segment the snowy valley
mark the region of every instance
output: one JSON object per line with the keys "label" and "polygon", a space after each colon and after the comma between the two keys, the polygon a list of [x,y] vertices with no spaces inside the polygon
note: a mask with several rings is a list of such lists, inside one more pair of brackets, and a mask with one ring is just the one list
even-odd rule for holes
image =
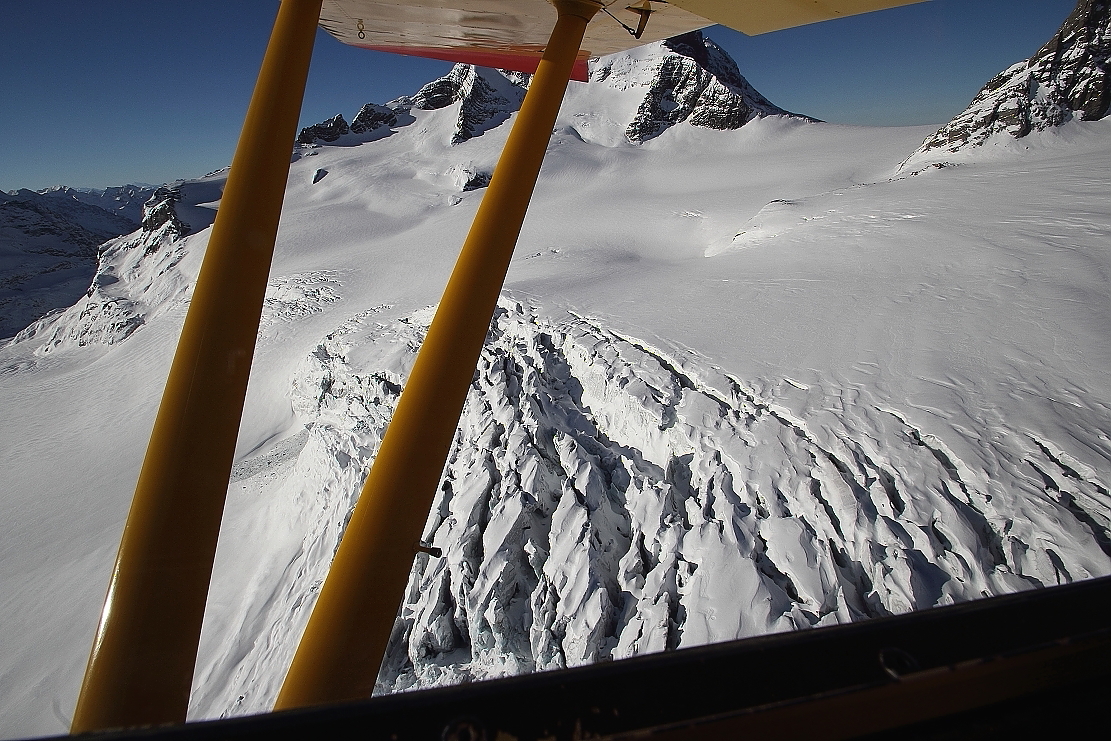
{"label": "snowy valley", "polygon": [[[417,555],[377,690],[390,692],[555,668],[768,633],[817,627],[1111,574],[1111,262],[1110,121],[1064,112],[1054,124],[1011,131],[990,120],[957,147],[934,147],[936,127],[874,129],[827,124],[782,110],[751,88],[726,54],[698,33],[595,61],[589,83],[571,83],[424,536],[443,556]],[[415,94],[304,130],[294,155],[194,681],[191,718],[269,710],[525,88],[527,77],[460,66]],[[137,229],[102,244],[91,285],[67,307],[33,322],[0,349],[0,448],[3,462],[2,613],[9,638],[0,649],[0,726],[8,738],[65,731],[150,428],[208,235],[203,216],[218,205],[221,173],[151,193]],[[1107,5],[1096,2],[1082,25],[1100,45],[1106,37]]]}

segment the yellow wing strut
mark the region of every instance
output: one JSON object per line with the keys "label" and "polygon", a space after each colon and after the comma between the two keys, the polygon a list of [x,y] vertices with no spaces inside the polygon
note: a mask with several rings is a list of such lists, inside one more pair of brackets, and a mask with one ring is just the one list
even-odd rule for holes
{"label": "yellow wing strut", "polygon": [[283,0],[253,94],[140,474],[72,724],[72,733],[109,728],[184,722],[213,561],[288,172],[294,139],[322,0]]}
{"label": "yellow wing strut", "polygon": [[558,15],[554,29],[414,365],[328,575],[277,702],[276,710],[370,696],[403,597],[408,576],[512,255],[587,23],[602,6],[593,0],[554,0]]}

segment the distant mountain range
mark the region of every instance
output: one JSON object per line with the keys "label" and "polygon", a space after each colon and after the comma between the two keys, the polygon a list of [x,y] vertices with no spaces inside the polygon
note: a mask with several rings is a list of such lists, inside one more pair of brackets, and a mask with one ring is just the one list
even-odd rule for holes
{"label": "distant mountain range", "polygon": [[[779,115],[815,120],[788,112],[772,103],[749,84],[728,54],[698,30],[626,53],[594,60],[588,81],[618,90],[637,89],[639,98],[628,119],[625,137],[636,144],[656,137],[668,128],[682,122],[711,129],[736,130],[758,116]],[[529,75],[458,64],[445,76],[423,86],[415,95],[401,97],[382,106],[367,104],[349,126],[341,115],[301,130],[299,144],[332,143],[349,134],[368,135],[384,126],[399,126],[412,110],[437,110],[457,103],[461,105],[452,141],[456,145],[504,122],[520,106],[529,82]]]}
{"label": "distant mountain range", "polygon": [[21,190],[0,194],[0,339],[12,337],[44,315],[74,304],[84,295],[93,293],[90,283],[97,271],[98,259],[115,239],[126,234],[151,232],[173,218],[178,236],[209,226],[214,218],[215,210],[198,204],[218,201],[226,175],[222,173],[197,180],[180,181],[170,186],[127,185],[98,190],[58,186],[38,191]]}
{"label": "distant mountain range", "polygon": [[[126,185],[99,190],[62,187],[0,194],[0,333],[0,337],[9,337],[52,309],[70,305],[86,290],[100,244],[140,227],[144,207],[156,192],[156,186]],[[980,147],[999,135],[1015,139],[1076,119],[1088,121],[1105,117],[1111,102],[1108,61],[1111,56],[1111,4],[1106,0],[1081,0],[1058,32],[1032,58],[1015,64],[989,81],[965,111],[924,141],[903,167],[944,160],[947,156]],[[679,123],[720,130],[736,130],[753,119],[773,115],[816,120],[778,107],[751,86],[728,55],[711,40],[697,31],[593,62],[589,82],[622,94],[626,102],[620,116],[626,142],[646,143]],[[296,143],[310,147],[318,143],[360,143],[387,135],[395,128],[415,121],[410,112],[460,106],[450,143],[459,144],[503,123],[521,106],[530,76],[461,64],[415,93],[381,105],[368,102],[348,123],[341,114],[301,130]],[[199,181],[180,181],[173,209],[191,212],[181,223],[188,231],[211,223],[212,210],[189,208],[218,198],[223,177],[208,177],[195,198],[187,194]],[[461,166],[457,175],[463,191],[486,186],[493,166]]]}
{"label": "distant mountain range", "polygon": [[67,188],[57,188],[39,192],[20,190],[13,193],[0,193],[0,338],[11,336],[50,310],[70,305],[86,290],[96,262],[99,245],[112,238],[135,229],[139,225],[136,210],[152,191],[132,186],[111,189],[115,193],[78,191]]}

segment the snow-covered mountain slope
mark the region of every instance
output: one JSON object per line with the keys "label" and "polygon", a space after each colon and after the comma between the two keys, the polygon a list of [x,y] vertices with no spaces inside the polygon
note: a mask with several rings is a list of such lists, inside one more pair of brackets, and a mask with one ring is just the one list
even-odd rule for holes
{"label": "snow-covered mountain slope", "polygon": [[[801,629],[1110,573],[1111,441],[1108,257],[1111,126],[1079,121],[1027,139],[1046,143],[1020,161],[988,162],[887,179],[927,130],[846,128],[772,114],[724,131],[680,121],[637,145],[625,135],[647,92],[631,60],[630,75],[570,86],[426,534],[444,557],[418,556],[378,687],[381,692],[567,665],[780,630]],[[371,136],[300,146],[293,162],[204,628],[191,711],[196,718],[266,709],[272,700],[483,189],[466,189],[466,172],[490,172],[509,128],[503,124],[454,144],[463,100],[384,121]],[[117,249],[97,296],[120,296],[140,324],[113,344],[62,343],[45,353],[43,334],[0,348],[0,495],[6,516],[0,526],[1,619],[14,640],[0,645],[0,726],[9,737],[63,731],[77,690],[141,459],[207,233],[172,239]],[[84,309],[74,308],[54,328],[80,326]],[[108,298],[85,304],[89,315],[107,315]]]}
{"label": "snow-covered mountain slope", "polygon": [[[158,189],[131,185],[98,190],[81,190],[60,186],[39,192],[24,190],[0,194],[0,340],[30,330],[29,326],[52,312],[79,303],[84,303],[104,276],[97,264],[112,263],[120,249],[119,237],[135,242],[149,239],[149,233],[157,230],[167,213],[174,215],[174,236],[204,229],[212,224],[227,174],[215,173],[204,178],[182,181]],[[95,323],[104,318],[90,318]]]}
{"label": "snow-covered mountain slope", "polygon": [[42,194],[27,190],[0,194],[0,338],[8,338],[50,310],[70,305],[86,288],[96,262],[99,245],[107,240],[135,229],[137,222],[72,197],[54,193]]}
{"label": "snow-covered mountain slope", "polygon": [[383,105],[368,103],[361,108],[349,125],[340,113],[330,119],[302,129],[297,139],[298,144],[311,145],[317,142],[345,144],[358,144],[384,135],[389,128],[410,123],[415,120],[409,113],[413,109],[426,111],[454,107],[458,116],[449,140],[451,144],[458,144],[504,123],[521,105],[529,79],[528,75],[457,63],[448,74],[423,86],[415,95],[402,97]]}
{"label": "snow-covered mountain slope", "polygon": [[177,267],[189,250],[185,237],[190,229],[178,217],[175,207],[181,198],[180,188],[163,187],[156,190],[144,208],[141,228],[133,233],[108,241],[100,248],[96,272],[84,296],[67,309],[48,314],[19,332],[13,340],[15,344],[36,344],[35,353],[40,357],[67,347],[111,346],[125,339],[174,300],[186,294],[196,275],[185,275]]}
{"label": "snow-covered mountain slope", "polygon": [[1034,131],[1042,131],[1072,120],[1093,121],[1105,117],[1111,102],[1111,4],[1106,0],[1078,0],[1076,8],[1053,37],[1031,58],[1013,65],[990,80],[966,109],[936,133],[926,139],[904,167],[912,168],[965,156],[984,156],[977,149],[986,145],[1016,150],[1014,142]]}

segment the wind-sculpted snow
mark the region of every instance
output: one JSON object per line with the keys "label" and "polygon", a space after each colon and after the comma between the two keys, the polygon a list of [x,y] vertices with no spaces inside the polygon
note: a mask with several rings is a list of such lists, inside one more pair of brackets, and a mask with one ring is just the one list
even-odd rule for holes
{"label": "wind-sculpted snow", "polygon": [[1028,60],[1016,63],[990,80],[966,109],[935,134],[925,140],[919,150],[904,164],[917,166],[945,155],[982,146],[994,137],[1005,135],[1014,139],[1025,137],[1031,132],[1056,127],[1072,119],[1097,120],[1105,116],[1111,103],[1111,82],[1109,64],[1111,57],[1111,4],[1104,0],[1079,0],[1073,13],[1066,19],[1058,33]]}
{"label": "wind-sculpted snow", "polygon": [[[1108,491],[1096,476],[1046,442],[1009,432],[1009,452],[990,474],[960,459],[942,443],[907,423],[899,411],[875,405],[865,392],[792,386],[794,403],[770,402],[739,379],[691,353],[669,354],[578,314],[547,320],[525,303],[502,299],[484,349],[423,539],[443,550],[442,558],[418,554],[377,687],[381,693],[575,665],[774,632],[847,622],[1108,573]],[[273,544],[247,578],[251,584],[209,649],[194,699],[194,715],[263,711],[272,702],[432,312],[389,319],[389,305],[363,312],[326,337],[309,356],[294,381],[292,401],[307,429],[277,455],[242,462],[239,484],[273,501],[254,540]]]}

